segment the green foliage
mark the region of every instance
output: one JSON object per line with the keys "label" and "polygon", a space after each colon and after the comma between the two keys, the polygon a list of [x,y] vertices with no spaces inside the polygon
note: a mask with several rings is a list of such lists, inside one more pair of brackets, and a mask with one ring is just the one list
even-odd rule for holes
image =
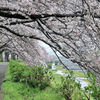
{"label": "green foliage", "polygon": [[59,61],[55,61],[55,65],[58,65]]}
{"label": "green foliage", "polygon": [[47,88],[44,90],[39,92],[38,96],[35,97],[35,100],[64,100],[66,99],[57,93],[51,88]]}
{"label": "green foliage", "polygon": [[53,74],[54,78],[55,79],[51,81],[52,87],[56,87],[57,84],[61,84],[61,79],[62,75],[57,74]]}
{"label": "green foliage", "polygon": [[89,93],[85,93],[85,91],[81,89],[81,85],[80,82],[76,82],[75,79],[73,71],[69,71],[68,75],[65,77],[61,77],[61,84],[60,81],[57,85],[56,83],[56,89],[55,89],[57,93],[61,93],[59,94],[61,95],[67,100],[93,100],[90,95],[90,99],[88,99],[88,97]]}
{"label": "green foliage", "polygon": [[22,73],[25,71],[26,65],[19,60],[14,61],[16,60],[10,60],[9,66],[11,75],[12,75],[12,80],[15,82],[21,81],[19,80],[22,79]]}
{"label": "green foliage", "polygon": [[65,100],[63,97],[50,88],[47,88],[43,90],[41,90],[38,88],[33,88],[28,85],[24,84],[25,83],[18,82],[6,81],[2,86],[4,90],[4,99],[2,100]]}
{"label": "green foliage", "polygon": [[11,80],[11,76],[12,76],[10,72],[10,68],[8,67],[7,71],[6,80],[3,84],[2,87],[4,91],[4,99],[2,100],[65,100],[62,96],[57,93],[50,87],[46,88],[42,90],[38,87],[34,88],[31,86],[21,82],[14,82]]}
{"label": "green foliage", "polygon": [[47,63],[48,68],[51,69],[52,67],[52,63]]}
{"label": "green foliage", "polygon": [[[74,72],[74,76],[79,77],[83,77],[84,78],[85,77],[85,73],[81,72],[73,71]],[[65,69],[63,70],[62,71],[62,72],[68,74],[70,72]]]}
{"label": "green foliage", "polygon": [[0,62],[0,64],[2,63],[4,62]]}
{"label": "green foliage", "polygon": [[33,66],[29,67],[22,62],[17,60],[18,61],[11,60],[9,64],[10,71],[12,79],[12,81],[17,82],[22,82],[28,84],[33,87],[40,87],[40,89],[43,89],[47,87],[48,86],[50,86],[50,81],[53,77],[51,72],[49,72],[49,71],[46,67],[45,69],[43,65],[40,65],[37,67],[38,66],[32,67]]}
{"label": "green foliage", "polygon": [[[66,74],[69,74],[65,77],[60,75],[54,74],[54,76],[53,78],[52,72],[50,72],[46,67],[45,69],[43,65],[41,65],[33,67],[29,67],[22,62],[21,60],[16,60],[18,61],[11,60],[9,64],[8,71],[6,78],[6,82],[4,83],[3,87],[5,91],[6,98],[4,100],[39,100],[74,100],[100,100],[100,88],[96,82],[96,77],[90,73],[87,73],[87,77],[90,83],[90,85],[89,86],[84,88],[84,90],[81,89],[81,85],[79,81],[78,84],[75,80],[74,74],[77,74],[72,72],[74,71],[70,71]],[[18,92],[13,94],[13,88],[16,88],[14,89]],[[49,86],[50,86],[51,82],[52,83],[52,87],[49,87],[49,89],[45,88]],[[22,90],[21,89],[20,84],[23,87]],[[54,78],[56,82],[54,82]],[[20,89],[16,89],[19,87]],[[23,89],[24,92],[22,92]],[[54,91],[55,89],[57,91]],[[33,95],[30,94],[34,93],[33,94]],[[37,96],[35,95],[38,94]],[[24,84],[24,88],[23,86]],[[52,90],[53,88],[54,90]],[[10,90],[10,92],[8,91]],[[51,80],[52,78],[52,81]],[[9,88],[10,86],[10,89]],[[27,94],[29,95],[26,95]],[[21,98],[18,98],[19,97]]]}
{"label": "green foliage", "polygon": [[56,69],[58,66],[59,68],[63,68],[63,65],[57,64],[59,65],[55,65]]}
{"label": "green foliage", "polygon": [[96,81],[96,77],[89,72],[87,73],[87,77],[89,81],[89,82],[92,84],[87,87],[85,87],[85,91],[88,92],[89,92],[89,93],[94,99],[95,100],[100,100],[100,88],[97,83]]}
{"label": "green foliage", "polygon": [[76,88],[79,89],[81,88],[81,84],[76,82],[75,81],[75,77],[73,77],[73,71],[70,71],[70,75],[69,73],[66,77],[61,77],[61,84],[57,84],[57,90],[55,91],[61,91],[61,93],[66,99],[67,100],[72,100],[74,92],[76,89]]}

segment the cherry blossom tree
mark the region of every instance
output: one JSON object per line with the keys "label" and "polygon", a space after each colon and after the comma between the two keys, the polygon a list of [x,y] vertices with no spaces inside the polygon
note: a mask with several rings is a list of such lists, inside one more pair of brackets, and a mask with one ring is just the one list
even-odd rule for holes
{"label": "cherry blossom tree", "polygon": [[[50,46],[53,50],[54,52],[57,51],[62,55],[73,62],[77,63],[80,66],[84,68],[94,74],[100,78],[100,48],[100,9],[100,1],[98,0],[1,0],[0,5],[0,32],[1,36],[6,36],[11,37],[9,36],[13,37],[4,41],[1,46],[5,45],[9,45],[10,39],[15,40],[11,43],[15,43],[14,41],[16,40],[15,48],[17,44],[20,44],[20,49],[25,49],[24,45],[28,45],[30,47],[26,49],[30,49],[33,43],[35,47],[37,45],[36,41],[39,40],[45,43]],[[32,53],[34,56],[34,52],[30,52],[30,50],[26,53],[32,56]],[[7,48],[13,50],[13,46],[12,49],[10,46]],[[23,40],[23,44],[21,43]],[[17,52],[20,56],[19,52]],[[19,40],[20,37],[20,42]],[[29,43],[27,44],[24,43]]]}
{"label": "cherry blossom tree", "polygon": [[39,45],[39,41],[32,39],[24,38],[24,37],[22,38],[13,36],[13,35],[10,36],[6,34],[6,36],[2,37],[1,38],[1,52],[5,51],[10,53],[14,53],[11,55],[13,56],[13,54],[18,55],[20,59],[21,58],[22,59],[31,66],[31,65],[34,66],[39,65],[37,64],[42,64],[46,65],[45,61],[46,62],[50,60],[49,57],[49,55],[45,49]]}

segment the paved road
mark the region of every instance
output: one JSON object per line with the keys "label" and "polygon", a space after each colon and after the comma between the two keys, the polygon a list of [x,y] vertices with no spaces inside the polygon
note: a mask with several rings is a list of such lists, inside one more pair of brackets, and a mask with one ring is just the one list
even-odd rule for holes
{"label": "paved road", "polygon": [[7,68],[9,63],[7,62],[3,62],[5,63],[0,64],[0,100],[3,100],[2,92],[3,94],[3,92],[1,88],[2,82],[5,76],[6,70]]}

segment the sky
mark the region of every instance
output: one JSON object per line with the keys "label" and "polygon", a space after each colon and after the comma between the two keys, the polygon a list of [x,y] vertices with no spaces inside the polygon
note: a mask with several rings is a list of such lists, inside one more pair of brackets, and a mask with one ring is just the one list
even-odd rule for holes
{"label": "sky", "polygon": [[43,46],[50,55],[55,55],[51,48],[46,44],[44,42],[40,41],[41,46]]}

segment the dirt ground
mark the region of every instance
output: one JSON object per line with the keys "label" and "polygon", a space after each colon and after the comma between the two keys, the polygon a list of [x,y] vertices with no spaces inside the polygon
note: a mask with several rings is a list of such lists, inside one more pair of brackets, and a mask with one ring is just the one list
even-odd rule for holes
{"label": "dirt ground", "polygon": [[0,64],[0,100],[3,100],[3,96],[2,93],[3,95],[3,91],[1,87],[1,86],[3,82],[3,80],[5,76],[6,70],[8,66],[9,63],[7,62],[3,62],[5,63]]}

